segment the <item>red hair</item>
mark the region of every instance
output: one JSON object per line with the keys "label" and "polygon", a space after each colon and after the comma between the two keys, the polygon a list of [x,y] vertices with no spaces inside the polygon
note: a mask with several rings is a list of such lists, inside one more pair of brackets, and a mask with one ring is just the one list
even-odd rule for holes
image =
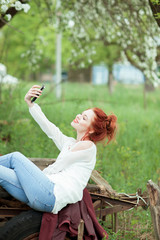
{"label": "red hair", "polygon": [[89,139],[95,143],[105,140],[107,138],[108,140],[107,145],[114,137],[116,132],[117,126],[116,121],[117,123],[117,118],[114,114],[108,115],[106,115],[104,111],[102,109],[98,108],[92,108],[93,112],[95,113],[95,117],[92,123],[92,125],[93,133],[89,134]]}

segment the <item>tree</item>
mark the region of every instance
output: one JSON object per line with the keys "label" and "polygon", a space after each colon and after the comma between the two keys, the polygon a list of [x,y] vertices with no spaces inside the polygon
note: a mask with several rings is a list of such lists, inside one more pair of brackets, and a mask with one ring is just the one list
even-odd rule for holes
{"label": "tree", "polygon": [[[16,77],[25,80],[34,79],[39,79],[39,73],[44,72],[54,72],[55,52],[55,40],[56,36],[55,27],[55,7],[51,5],[53,8],[51,13],[49,2],[41,0],[39,1],[34,1],[30,2],[31,9],[26,15],[21,11],[7,24],[2,28],[0,38],[0,62],[6,65],[9,72]],[[64,67],[67,65],[67,59],[69,58],[71,50],[71,46],[70,41],[66,40],[68,39],[67,32],[63,34],[62,63]],[[13,66],[13,61],[14,63],[14,69]]]}
{"label": "tree", "polygon": [[[159,80],[156,74],[157,65],[156,61],[157,47],[156,37],[159,36],[159,29],[155,22],[151,11],[150,6],[146,0],[135,0],[131,1],[113,0],[108,1],[100,0],[82,0],[78,1],[72,0],[61,1],[61,7],[57,10],[55,6],[57,1],[43,0],[30,4],[32,5],[37,4],[38,11],[34,10],[36,15],[36,20],[34,20],[39,26],[36,32],[32,49],[24,55],[24,59],[36,55],[34,51],[35,49],[38,51],[43,48],[41,56],[46,59],[46,53],[50,46],[51,49],[51,40],[47,41],[48,45],[43,47],[39,40],[39,34],[44,43],[46,39],[46,35],[51,39],[49,34],[46,34],[47,30],[51,29],[53,35],[57,31],[62,31],[65,44],[65,47],[70,51],[65,51],[64,58],[64,64],[67,64],[67,59],[69,56],[72,48],[72,53],[69,64],[75,65],[78,67],[93,63],[96,55],[98,54],[100,44],[106,52],[107,57],[107,51],[111,53],[110,49],[114,46],[119,49],[116,58],[121,58],[121,55],[126,57],[132,64],[144,72],[146,82],[152,82],[155,86]],[[57,28],[55,19],[58,14],[60,21],[60,29]],[[50,50],[50,53],[48,59],[53,61]],[[39,58],[38,64],[42,64],[42,62]],[[29,12],[29,21],[31,21],[31,16]]]}
{"label": "tree", "polygon": [[[27,0],[23,0],[17,1],[11,0],[1,0],[0,3],[0,28],[1,28],[7,24],[18,12],[22,10],[26,13],[27,13],[30,8],[30,6],[27,2],[29,1]],[[12,76],[6,74],[6,66],[0,63],[0,98],[1,100],[2,84],[2,83],[5,77],[9,76],[13,78]],[[3,53],[4,49],[4,44],[2,44],[1,49],[1,53]]]}
{"label": "tree", "polygon": [[101,41],[103,42],[104,46],[114,45],[119,46],[126,57],[130,62],[144,73],[145,77],[146,83],[150,82],[156,85],[159,81],[159,80],[156,74],[157,65],[156,61],[157,49],[157,44],[156,39],[159,35],[159,30],[155,23],[149,4],[146,0],[137,0],[129,1],[117,0],[119,1],[112,0],[108,1],[100,0],[99,1],[93,0],[89,0],[73,1],[67,0],[62,2],[61,8],[58,10],[64,14],[61,17],[61,28],[66,30],[68,30],[67,24],[70,20],[75,24],[70,30],[70,38],[75,49],[83,49],[85,53],[85,57],[88,56],[91,60],[93,51],[90,47],[90,42]]}
{"label": "tree", "polygon": [[109,73],[108,80],[108,89],[110,94],[114,93],[113,92],[113,67],[115,63],[116,62],[120,60],[121,50],[122,50],[120,46],[116,45],[112,44],[114,45],[105,46],[103,42],[101,41],[98,42],[93,44],[95,45],[91,46],[95,48],[92,49],[96,50],[93,52],[95,53],[92,57],[89,62],[91,64],[98,64],[103,63],[106,65],[107,65]]}

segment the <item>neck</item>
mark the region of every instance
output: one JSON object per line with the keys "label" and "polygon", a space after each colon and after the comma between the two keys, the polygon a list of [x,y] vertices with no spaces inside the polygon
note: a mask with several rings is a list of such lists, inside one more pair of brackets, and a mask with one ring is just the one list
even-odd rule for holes
{"label": "neck", "polygon": [[88,133],[87,132],[85,133],[77,133],[77,141],[76,139],[77,143],[79,141],[89,140]]}

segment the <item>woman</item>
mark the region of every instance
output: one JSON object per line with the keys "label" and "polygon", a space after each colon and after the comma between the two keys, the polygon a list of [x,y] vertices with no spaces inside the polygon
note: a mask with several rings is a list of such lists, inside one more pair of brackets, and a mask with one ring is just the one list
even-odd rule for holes
{"label": "woman", "polygon": [[37,104],[31,102],[31,98],[43,94],[39,87],[41,86],[35,85],[26,93],[25,100],[29,107],[29,112],[41,128],[47,135],[48,137],[52,139],[60,151],[60,153],[55,163],[50,165],[42,171],[22,154],[18,152],[14,152],[0,157],[0,185],[13,196],[17,199],[27,204],[32,208],[39,211],[58,213],[60,210],[68,204],[77,202],[82,199],[83,190],[86,186],[96,163],[96,143],[105,139],[108,138],[108,143],[112,140],[115,134],[117,117],[113,114],[108,116],[99,108],[88,109],[81,114],[78,114],[71,124],[71,126],[77,131],[77,137],[76,139],[66,136],[52,123],[47,119]]}

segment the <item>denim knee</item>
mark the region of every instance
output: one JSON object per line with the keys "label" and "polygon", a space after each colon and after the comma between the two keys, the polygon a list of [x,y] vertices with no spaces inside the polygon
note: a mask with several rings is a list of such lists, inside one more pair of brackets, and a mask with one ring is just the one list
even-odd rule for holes
{"label": "denim knee", "polygon": [[21,152],[16,151],[12,153],[14,155],[12,156],[21,157],[23,154]]}
{"label": "denim knee", "polygon": [[20,161],[22,158],[23,157],[25,156],[20,152],[16,151],[12,153],[11,159],[14,160],[12,159]]}
{"label": "denim knee", "polygon": [[49,203],[43,202],[41,202],[41,200],[37,198],[34,198],[33,201],[32,201],[28,203],[27,202],[28,206],[29,206],[35,210],[45,212],[52,212],[53,209],[55,204],[55,199],[53,196],[53,200],[48,202]]}

